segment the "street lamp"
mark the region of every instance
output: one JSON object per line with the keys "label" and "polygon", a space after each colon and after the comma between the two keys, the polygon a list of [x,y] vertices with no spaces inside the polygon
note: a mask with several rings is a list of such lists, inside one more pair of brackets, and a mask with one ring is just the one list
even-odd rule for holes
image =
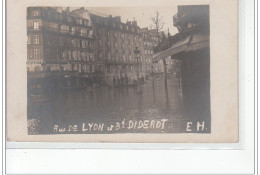
{"label": "street lamp", "polygon": [[134,54],[137,60],[138,72],[138,76],[137,74],[138,78],[138,82],[140,90],[139,94],[140,92],[142,95],[142,90],[140,81],[140,77],[139,72],[140,72],[139,61],[140,51],[138,47],[135,47],[134,52]]}

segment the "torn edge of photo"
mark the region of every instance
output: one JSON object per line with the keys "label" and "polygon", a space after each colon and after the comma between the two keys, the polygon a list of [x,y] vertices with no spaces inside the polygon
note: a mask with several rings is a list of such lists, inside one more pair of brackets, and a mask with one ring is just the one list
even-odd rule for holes
{"label": "torn edge of photo", "polygon": [[[239,143],[238,52],[238,0],[222,1],[193,1],[183,4],[179,1],[166,1],[149,4],[145,1],[137,6],[133,6],[133,1],[126,1],[125,6],[119,6],[114,2],[75,4],[65,1],[65,3],[54,1],[48,4],[39,0],[26,2],[10,0],[7,4],[7,118],[7,139],[11,142],[119,142],[141,143]],[[20,32],[15,32],[18,28],[13,26],[19,26]]]}

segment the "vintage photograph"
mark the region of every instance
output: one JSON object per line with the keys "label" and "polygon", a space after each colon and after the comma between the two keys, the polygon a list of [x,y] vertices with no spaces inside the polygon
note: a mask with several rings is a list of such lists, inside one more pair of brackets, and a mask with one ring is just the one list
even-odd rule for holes
{"label": "vintage photograph", "polygon": [[211,133],[210,82],[210,32],[209,17],[210,11],[208,5],[181,5],[171,10],[172,16],[165,16],[166,13],[155,8],[130,8],[116,7],[112,8],[92,7],[59,7],[39,6],[27,7],[27,60],[26,64],[27,72],[27,131],[29,135],[70,134],[106,134],[129,133]]}

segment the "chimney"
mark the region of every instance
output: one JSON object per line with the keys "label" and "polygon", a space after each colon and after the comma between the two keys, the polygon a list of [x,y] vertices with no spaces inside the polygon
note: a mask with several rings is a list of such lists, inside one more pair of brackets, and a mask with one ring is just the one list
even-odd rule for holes
{"label": "chimney", "polygon": [[137,26],[137,21],[132,21],[132,25],[134,26]]}
{"label": "chimney", "polygon": [[68,6],[65,10],[65,12],[69,13],[70,12],[70,8]]}
{"label": "chimney", "polygon": [[62,13],[62,7],[55,7],[56,11],[60,13]]}

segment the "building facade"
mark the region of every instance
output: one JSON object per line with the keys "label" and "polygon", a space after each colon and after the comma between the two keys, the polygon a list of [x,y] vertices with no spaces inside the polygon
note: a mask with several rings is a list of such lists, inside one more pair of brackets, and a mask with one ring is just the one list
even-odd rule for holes
{"label": "building facade", "polygon": [[145,71],[143,65],[145,61],[142,55],[143,51],[143,40],[142,36],[140,32],[140,27],[138,26],[136,21],[122,23],[119,16],[115,17],[110,16],[108,17],[102,17],[91,13],[91,20],[93,24],[94,33],[95,37],[95,43],[97,59],[102,63],[100,67],[105,74],[104,79],[107,85],[112,86],[128,85],[135,84],[139,79],[143,79],[145,75],[144,74]]}
{"label": "building facade", "polygon": [[154,47],[156,47],[159,42],[159,38],[155,30],[150,30],[147,28],[142,28],[141,31],[143,39],[144,45],[144,50],[143,55],[146,61],[145,63],[145,67],[147,71],[146,74],[146,76],[148,76],[155,73],[160,72],[160,68],[161,68],[160,64],[153,64],[152,59],[154,53]]}
{"label": "building facade", "polygon": [[27,46],[27,61],[28,85],[40,84],[47,84],[55,86],[68,87],[90,86],[97,84],[112,86],[119,86],[132,85],[136,84],[140,81],[146,81],[153,72],[163,72],[163,64],[153,64],[152,60],[154,47],[158,44],[159,40],[155,31],[147,28],[140,29],[136,21],[128,21],[125,23],[121,22],[120,16],[102,16],[89,11],[83,8],[76,9],[72,11],[68,8],[65,10],[59,7],[28,7],[27,12],[27,35],[28,39]]}
{"label": "building facade", "polygon": [[87,82],[89,77],[95,77],[95,67],[96,63],[94,55],[94,41],[93,32],[90,20],[85,17],[71,13],[69,9],[63,10],[61,8],[41,7],[28,7],[27,10],[27,63],[28,81],[31,82],[35,79],[50,77],[61,80],[62,81],[55,81],[63,84],[63,86],[77,86],[82,83],[83,85]]}
{"label": "building facade", "polygon": [[[152,52],[146,53],[144,39],[139,26],[138,26],[136,21],[128,21],[125,23],[121,22],[121,17],[119,16],[111,17],[113,16],[102,16],[91,12],[90,17],[93,27],[93,33],[95,37],[95,46],[96,50],[95,55],[97,63],[97,70],[104,73],[103,81],[105,85],[112,86],[118,86],[131,85],[136,84],[139,80],[143,82],[151,72],[151,57],[145,56]],[[81,14],[88,11],[82,8],[74,11],[80,15]]]}

